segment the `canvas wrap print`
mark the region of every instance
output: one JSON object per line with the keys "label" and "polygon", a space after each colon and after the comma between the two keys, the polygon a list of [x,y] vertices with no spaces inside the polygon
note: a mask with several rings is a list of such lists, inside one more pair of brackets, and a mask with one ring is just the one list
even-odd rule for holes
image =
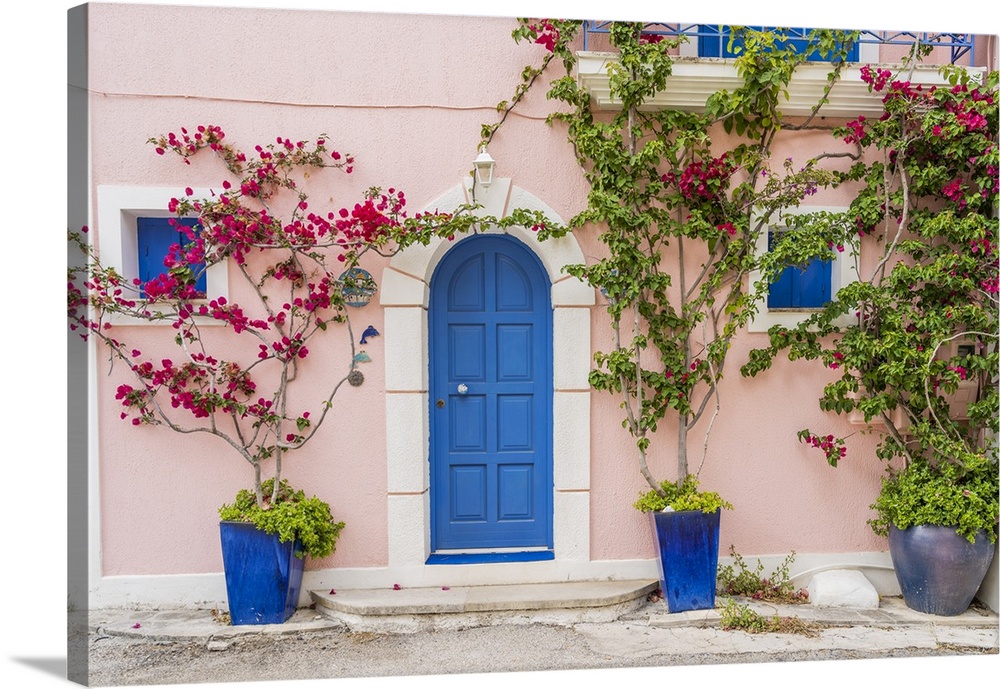
{"label": "canvas wrap print", "polygon": [[511,680],[510,674],[639,667],[678,674],[817,659],[850,671],[859,658],[958,656],[971,663],[997,656],[997,35],[685,23],[96,3],[69,10],[69,507],[68,678],[89,687],[368,678]]}

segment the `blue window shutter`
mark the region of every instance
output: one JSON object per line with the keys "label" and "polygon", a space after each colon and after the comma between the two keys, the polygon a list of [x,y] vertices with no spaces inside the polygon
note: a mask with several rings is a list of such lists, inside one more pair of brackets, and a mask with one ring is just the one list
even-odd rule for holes
{"label": "blue window shutter", "polygon": [[[832,262],[814,259],[804,269],[794,266],[787,267],[776,281],[771,284],[767,300],[767,308],[772,309],[814,309],[821,308],[832,299]],[[773,246],[774,232],[768,232],[768,249]]]}
{"label": "blue window shutter", "polygon": [[[797,270],[793,267],[788,267],[783,272],[779,278],[770,285],[767,303],[768,309],[787,308],[793,308],[793,294],[795,278],[794,272]],[[774,233],[769,231],[768,236],[768,247],[769,251],[773,247]]]}
{"label": "blue window shutter", "polygon": [[[700,25],[698,30],[700,35],[698,41],[699,57],[720,57],[729,58],[736,57],[737,54],[728,49],[731,32],[730,26],[721,26]],[[800,53],[805,51],[809,42],[804,38],[793,38],[786,41]],[[845,60],[852,63],[858,61],[858,44],[854,43]],[[788,33],[795,35],[806,35],[810,29],[806,28],[791,28]],[[776,27],[751,26],[746,28],[758,31],[775,30]],[[811,61],[822,62],[827,60],[818,54],[813,54],[807,59]],[[737,40],[733,46],[741,46],[742,42]],[[778,47],[782,46],[782,42],[778,42]]]}
{"label": "blue window shutter", "polygon": [[804,308],[820,308],[831,300],[831,262],[814,259],[803,271],[793,267],[797,274],[797,288],[793,296],[793,307]]}
{"label": "blue window shutter", "polygon": [[785,270],[777,281],[771,284],[767,301],[768,309],[789,308],[793,308],[795,299],[794,285],[795,279],[794,271],[798,270],[793,267],[785,268]]}
{"label": "blue window shutter", "polygon": [[168,252],[171,245],[178,242],[177,231],[169,225],[166,218],[159,218],[139,217],[137,221],[137,235],[139,278],[144,284],[165,271],[163,260]]}
{"label": "blue window shutter", "polygon": [[[165,272],[164,259],[168,253],[171,245],[176,244],[184,245],[188,243],[188,237],[170,224],[170,219],[159,217],[138,217],[137,221],[138,277],[144,283]],[[191,266],[196,274],[200,273],[195,286],[200,293],[207,293],[207,282],[202,263]],[[180,222],[189,227],[197,226],[197,220],[193,218],[180,218]]]}

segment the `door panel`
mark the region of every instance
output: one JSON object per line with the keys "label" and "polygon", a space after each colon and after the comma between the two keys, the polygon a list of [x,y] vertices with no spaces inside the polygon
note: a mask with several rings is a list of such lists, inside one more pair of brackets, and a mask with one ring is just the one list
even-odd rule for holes
{"label": "door panel", "polygon": [[538,259],[518,240],[502,235],[482,235],[463,240],[445,256],[432,278],[430,310],[431,477],[432,549],[478,552],[504,547],[551,548],[552,496],[551,421],[552,408],[550,284]]}
{"label": "door panel", "polygon": [[450,368],[450,380],[467,382],[471,381],[484,382],[486,378],[486,329],[484,324],[453,324],[448,326],[450,351],[454,353],[447,361]]}
{"label": "door panel", "polygon": [[535,336],[532,324],[522,324],[497,324],[497,357],[496,378],[498,382],[522,382],[531,380],[533,372],[532,347]]}

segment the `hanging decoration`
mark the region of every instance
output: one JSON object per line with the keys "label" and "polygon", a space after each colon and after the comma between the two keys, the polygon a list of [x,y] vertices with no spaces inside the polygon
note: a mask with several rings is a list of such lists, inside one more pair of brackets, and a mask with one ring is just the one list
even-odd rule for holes
{"label": "hanging decoration", "polygon": [[373,276],[367,271],[358,267],[353,267],[344,272],[339,278],[341,285],[341,292],[346,305],[357,308],[363,307],[369,303],[375,294],[378,288]]}

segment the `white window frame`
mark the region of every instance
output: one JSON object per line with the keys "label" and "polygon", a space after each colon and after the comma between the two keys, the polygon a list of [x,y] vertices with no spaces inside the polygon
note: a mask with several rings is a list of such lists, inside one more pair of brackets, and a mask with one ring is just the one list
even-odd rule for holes
{"label": "white window frame", "polygon": [[[148,187],[100,185],[97,190],[98,213],[97,242],[98,253],[103,266],[113,268],[128,281],[138,277],[138,240],[137,221],[139,217],[176,217],[168,210],[171,199],[184,197],[184,190],[173,187]],[[220,262],[208,267],[206,271],[206,300],[221,297],[229,298],[227,262]],[[118,317],[111,321],[139,325],[160,325],[164,324],[140,319]],[[212,190],[207,188],[192,189],[191,198],[210,198],[213,194]],[[215,319],[199,319],[199,325],[225,324]]]}
{"label": "white window frame", "polygon": [[[787,308],[771,309],[767,308],[767,295],[761,301],[759,309],[747,327],[750,332],[767,332],[772,326],[777,325],[792,328],[820,309],[814,308],[791,309]],[[845,247],[833,260],[831,268],[831,299],[835,297],[840,289],[858,280],[858,246],[856,241]],[[785,215],[794,215],[824,211],[834,213],[847,211],[847,207],[807,206],[800,206],[793,208],[785,209],[778,214],[778,221]],[[761,232],[757,239],[755,250],[756,256],[762,256],[768,252],[768,235],[770,231],[783,232],[785,227],[773,222]],[[833,324],[842,327],[850,326],[857,321],[853,314],[845,314],[834,320]],[[753,270],[750,274],[750,290],[762,278],[760,270]]]}

